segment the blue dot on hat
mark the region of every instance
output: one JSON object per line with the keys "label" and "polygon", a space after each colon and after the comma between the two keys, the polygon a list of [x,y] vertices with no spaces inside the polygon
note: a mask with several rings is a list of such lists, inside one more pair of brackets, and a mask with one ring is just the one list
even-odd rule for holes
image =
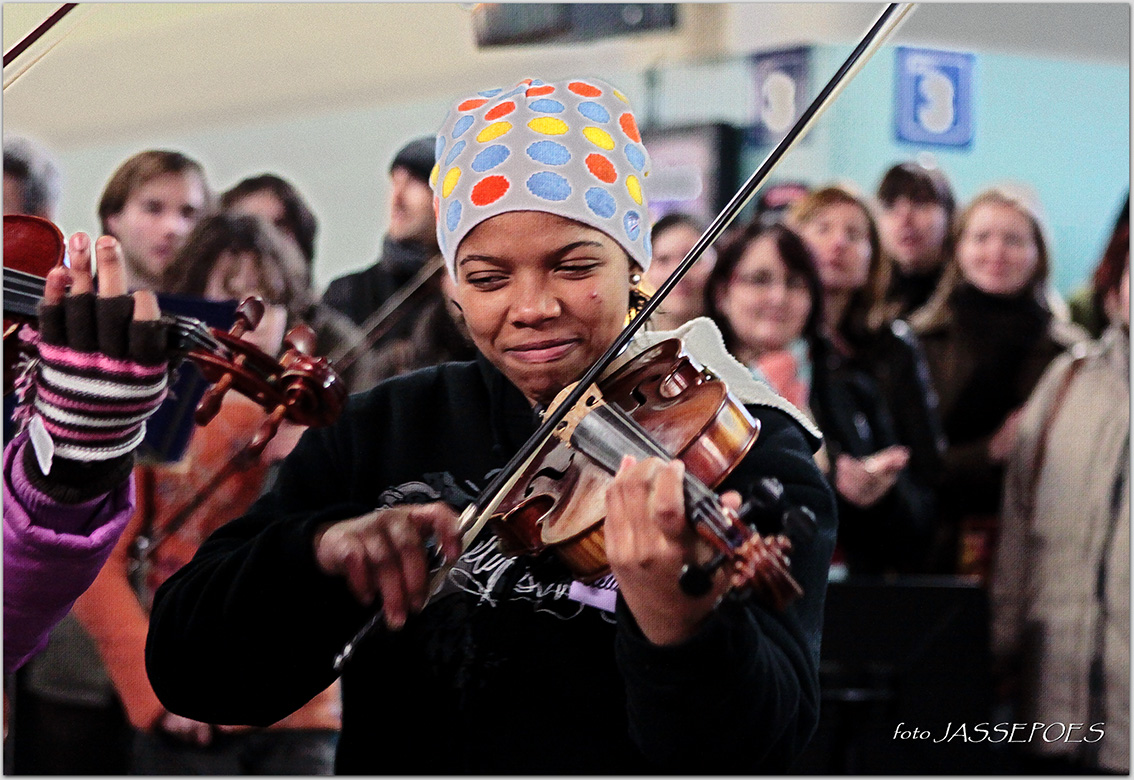
{"label": "blue dot on hat", "polygon": [[588,101],[579,104],[576,109],[585,117],[595,122],[604,123],[610,121],[610,115],[607,109],[598,103]]}
{"label": "blue dot on hat", "polygon": [[453,161],[463,150],[467,145],[466,141],[461,140],[452,147],[445,159],[444,165],[449,166]]}
{"label": "blue dot on hat", "polygon": [[526,152],[530,158],[540,163],[551,165],[563,165],[570,161],[572,156],[570,151],[562,144],[552,141],[539,141],[528,146]]}
{"label": "blue dot on hat", "polygon": [[563,201],[571,195],[571,186],[565,177],[552,172],[542,171],[536,173],[529,177],[526,183],[529,191],[535,196],[552,201]]}
{"label": "blue dot on hat", "polygon": [[565,108],[564,104],[556,100],[548,99],[537,99],[528,105],[531,110],[543,113],[561,113]]}
{"label": "blue dot on hat", "polygon": [[640,217],[638,213],[634,211],[628,211],[624,217],[624,227],[627,234],[631,241],[636,241],[640,233]]}
{"label": "blue dot on hat", "polygon": [[505,161],[511,154],[510,150],[505,146],[501,144],[496,144],[479,152],[470,164],[471,169],[477,172],[484,172],[490,170]]}
{"label": "blue dot on hat", "polygon": [[446,226],[449,231],[455,230],[459,223],[462,212],[462,204],[460,200],[452,200],[449,205],[446,212]]}
{"label": "blue dot on hat", "polygon": [[528,88],[528,85],[526,83],[522,83],[517,87],[499,97],[502,99],[515,96],[525,92]]}
{"label": "blue dot on hat", "polygon": [[434,155],[435,159],[440,159],[442,153],[445,147],[446,142],[443,135],[439,135],[436,140],[435,147]]}
{"label": "blue dot on hat", "polygon": [[489,98],[499,94],[503,91],[502,88],[496,88],[479,92],[478,94],[483,97]]}
{"label": "blue dot on hat", "polygon": [[616,210],[616,203],[612,195],[605,189],[598,187],[592,187],[585,192],[584,197],[589,208],[598,216],[605,219],[612,217]]}
{"label": "blue dot on hat", "polygon": [[452,136],[454,139],[458,138],[471,127],[475,120],[472,115],[464,115],[458,119],[453,128]]}
{"label": "blue dot on hat", "polygon": [[645,165],[645,157],[643,152],[637,145],[631,144],[627,144],[624,151],[627,158],[631,164],[637,171],[642,172]]}

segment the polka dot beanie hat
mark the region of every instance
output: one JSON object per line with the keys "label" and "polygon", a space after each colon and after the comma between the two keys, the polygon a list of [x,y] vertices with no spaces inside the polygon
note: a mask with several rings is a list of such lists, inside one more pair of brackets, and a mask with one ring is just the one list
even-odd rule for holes
{"label": "polka dot beanie hat", "polygon": [[437,220],[438,243],[450,273],[455,277],[455,254],[462,239],[478,224],[493,216],[512,211],[543,211],[581,222],[609,234],[645,271],[650,263],[649,217],[643,183],[651,165],[627,98],[612,86],[594,79],[577,79],[551,83],[527,78],[511,89],[490,89],[458,102],[450,111],[436,139],[437,162],[430,177]]}

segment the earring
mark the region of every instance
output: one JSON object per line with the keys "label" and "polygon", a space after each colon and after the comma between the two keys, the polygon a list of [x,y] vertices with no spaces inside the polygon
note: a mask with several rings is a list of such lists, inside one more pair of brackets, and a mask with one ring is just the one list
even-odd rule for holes
{"label": "earring", "polygon": [[630,278],[629,303],[629,308],[626,322],[628,323],[636,318],[651,298],[652,292],[647,292],[643,287],[643,276],[639,273],[631,273]]}

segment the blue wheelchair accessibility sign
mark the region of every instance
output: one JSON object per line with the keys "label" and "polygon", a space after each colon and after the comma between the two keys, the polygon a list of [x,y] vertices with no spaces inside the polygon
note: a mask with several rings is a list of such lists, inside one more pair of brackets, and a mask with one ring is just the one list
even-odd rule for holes
{"label": "blue wheelchair accessibility sign", "polygon": [[897,139],[910,142],[952,146],[967,146],[973,139],[973,85],[974,55],[936,50],[899,47],[897,51],[897,73],[895,118]]}

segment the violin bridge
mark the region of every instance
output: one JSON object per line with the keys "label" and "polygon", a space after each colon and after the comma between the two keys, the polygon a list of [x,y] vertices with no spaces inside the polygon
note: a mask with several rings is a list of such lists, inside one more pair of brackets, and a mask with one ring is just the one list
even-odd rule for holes
{"label": "violin bridge", "polygon": [[[564,417],[554,430],[553,435],[565,444],[570,445],[576,430],[584,417],[596,408],[605,404],[604,398],[597,385],[592,385],[571,410]],[[549,411],[558,407],[564,397],[572,391],[575,385],[569,385],[559,393],[548,408]]]}

